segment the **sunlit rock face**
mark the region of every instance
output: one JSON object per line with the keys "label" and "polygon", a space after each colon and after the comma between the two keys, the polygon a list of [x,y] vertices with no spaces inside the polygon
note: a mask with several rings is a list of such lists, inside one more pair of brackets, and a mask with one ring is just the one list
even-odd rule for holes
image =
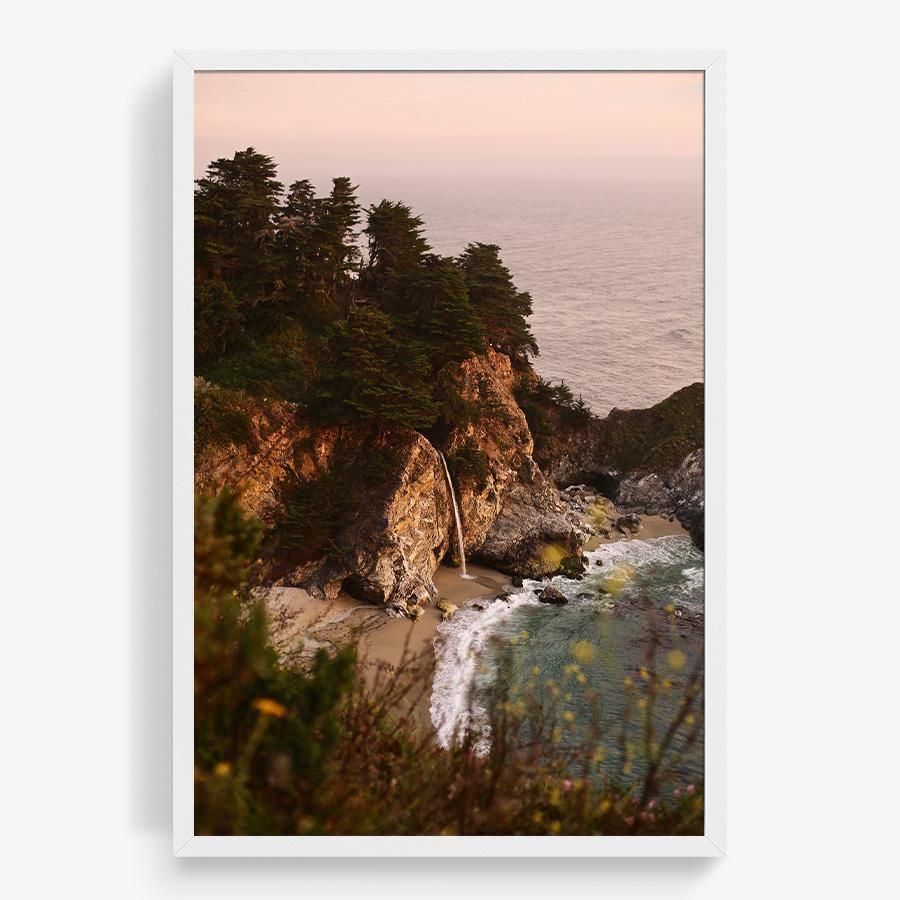
{"label": "sunlit rock face", "polygon": [[[452,505],[439,454],[423,435],[408,429],[383,429],[371,426],[313,428],[300,422],[291,404],[261,404],[251,416],[253,431],[250,441],[206,448],[196,461],[195,488],[213,494],[227,486],[237,493],[244,507],[259,518],[267,530],[257,576],[265,584],[303,587],[315,596],[334,598],[342,589],[361,600],[391,606],[404,613],[433,596],[432,577],[449,544]],[[327,508],[321,500],[311,513],[334,516],[327,541],[287,542],[292,504],[314,485],[321,492],[323,484],[329,487]]]}
{"label": "sunlit rock face", "polygon": [[[344,429],[332,450],[331,465],[339,470],[339,488],[348,492],[332,545],[324,556],[292,567],[278,579],[281,583],[301,586],[330,600],[342,589],[361,601],[384,604],[406,613],[434,597],[432,577],[448,546],[452,516],[449,494],[438,453],[423,436],[411,430]],[[380,448],[390,455],[376,482],[366,470],[366,458]]]}
{"label": "sunlit rock face", "polygon": [[[507,356],[490,349],[485,356],[472,357],[460,365],[458,380],[461,397],[480,412],[467,426],[452,430],[446,445],[448,456],[453,464],[468,449],[476,449],[482,456],[483,472],[466,474],[461,464],[454,465],[458,486],[458,494],[466,554],[511,574],[536,577],[558,570],[560,557],[575,551],[580,543],[579,532],[566,518],[556,492],[532,458],[534,443],[525,417],[514,395],[518,377]],[[457,549],[451,543],[450,557],[457,562]]]}
{"label": "sunlit rock face", "polygon": [[[247,409],[252,425],[250,439],[205,447],[196,460],[195,488],[214,494],[226,486],[237,492],[245,508],[259,518],[267,529],[257,576],[264,583],[304,588],[314,595],[332,599],[341,589],[365,602],[384,604],[407,614],[434,596],[432,577],[441,559],[459,563],[450,491],[438,451],[423,435],[408,429],[385,429],[372,426],[310,427],[291,404],[254,400]],[[460,396],[473,412],[467,424],[435,439],[448,458],[456,485],[465,553],[514,574],[535,577],[558,570],[562,558],[577,549],[582,535],[568,518],[554,488],[532,459],[533,441],[527,422],[513,394],[517,379],[508,357],[490,349],[485,356],[468,358],[455,375]],[[322,506],[323,485],[329,488],[326,511],[334,515],[327,542],[289,541],[292,510],[311,491],[318,491],[314,512]],[[197,390],[217,390],[199,380]]]}

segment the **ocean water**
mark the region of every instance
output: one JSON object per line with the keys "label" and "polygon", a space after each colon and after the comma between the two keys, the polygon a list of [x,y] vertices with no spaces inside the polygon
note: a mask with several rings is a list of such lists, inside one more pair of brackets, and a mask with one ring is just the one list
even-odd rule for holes
{"label": "ocean water", "polygon": [[[644,716],[637,704],[648,684],[640,672],[643,667],[672,683],[659,691],[653,719],[658,735],[664,734],[677,711],[692,672],[703,654],[703,557],[687,537],[673,536],[611,543],[589,552],[588,572],[581,581],[557,576],[550,582],[570,599],[567,605],[558,607],[540,603],[536,593],[545,583],[526,580],[520,590],[505,599],[473,601],[438,628],[439,650],[430,711],[440,742],[446,745],[463,729],[470,726],[482,735],[481,746],[486,748],[490,740],[487,711],[497,680],[503,675],[514,695],[556,696],[559,714],[572,713],[558,737],[563,745],[583,746],[586,740],[602,747],[604,758],[599,770],[610,777],[639,776],[646,766],[643,751]],[[676,740],[674,748],[683,752],[673,771],[672,786],[702,779],[703,734],[689,747]],[[660,641],[651,657],[651,620]],[[665,611],[668,604],[674,605],[674,615]]]}
{"label": "ocean water", "polygon": [[649,407],[687,384],[703,379],[703,206],[701,185],[608,186],[543,182],[464,181],[438,184],[410,179],[362,181],[361,200],[367,204],[385,197],[406,202],[424,219],[426,238],[437,253],[456,256],[470,240],[497,244],[518,288],[531,292],[534,310],[531,323],[541,351],[534,366],[544,378],[565,380],[601,416],[613,408]]}

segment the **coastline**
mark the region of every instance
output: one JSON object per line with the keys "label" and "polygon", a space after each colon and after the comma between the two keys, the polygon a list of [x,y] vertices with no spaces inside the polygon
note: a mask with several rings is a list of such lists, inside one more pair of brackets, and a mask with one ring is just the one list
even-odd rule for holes
{"label": "coastline", "polygon": [[690,537],[689,533],[677,519],[670,520],[662,516],[656,515],[641,515],[641,529],[635,534],[616,532],[611,531],[609,536],[599,535],[592,536],[582,548],[582,552],[594,549],[605,544],[621,541],[646,540],[667,536],[679,536]]}
{"label": "coastline", "polygon": [[[285,659],[310,659],[318,649],[356,645],[365,687],[372,691],[388,675],[409,664],[429,673],[429,683],[419,691],[411,691],[416,717],[429,722],[430,675],[435,661],[428,648],[436,650],[437,630],[443,615],[435,604],[428,604],[419,620],[391,616],[385,609],[363,603],[341,592],[333,601],[318,600],[301,588],[276,587],[266,591],[266,602],[272,624],[273,643]],[[494,598],[511,585],[511,578],[498,570],[479,564],[469,564],[467,568],[472,580],[462,579],[458,568],[441,565],[436,571],[433,580],[439,596],[460,608],[471,600]],[[636,534],[613,532],[609,536],[593,535],[581,549],[586,552],[608,543],[646,540],[671,535],[689,536],[679,521],[650,515],[641,517],[641,528]]]}
{"label": "coastline", "polygon": [[[342,592],[332,601],[316,599],[302,588],[275,587],[266,592],[266,602],[272,624],[273,643],[286,660],[300,661],[311,658],[318,649],[340,647],[355,644],[365,685],[370,690],[402,664],[413,663],[429,670],[427,692],[413,697],[417,717],[424,715],[424,721],[429,722],[430,673],[435,658],[427,652],[434,646],[443,613],[433,604],[428,604],[419,620],[391,616],[385,609],[362,603]],[[433,580],[439,596],[458,606],[479,598],[493,598],[511,584],[509,576],[487,566],[470,563],[467,567],[471,580],[460,578],[460,569],[441,565],[435,573]]]}

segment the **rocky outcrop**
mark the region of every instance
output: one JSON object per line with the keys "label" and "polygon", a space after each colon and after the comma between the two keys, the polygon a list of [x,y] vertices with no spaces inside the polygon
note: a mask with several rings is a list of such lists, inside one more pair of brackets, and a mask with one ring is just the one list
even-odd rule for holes
{"label": "rocky outcrop", "polygon": [[441,612],[443,621],[448,621],[452,619],[458,608],[458,607],[446,598],[440,597],[436,604],[436,608]]}
{"label": "rocky outcrop", "polygon": [[[454,429],[447,442],[447,454],[455,473],[466,554],[510,574],[536,578],[558,571],[561,559],[575,552],[580,544],[581,536],[577,527],[567,519],[554,487],[539,469],[532,456],[534,444],[526,418],[514,395],[518,377],[507,356],[490,349],[486,355],[468,358],[460,367],[458,381],[461,398],[480,412],[464,427]],[[455,561],[456,547],[451,545],[450,555]]]}
{"label": "rocky outcrop", "polygon": [[[467,555],[475,555],[482,546],[514,484],[529,477],[535,467],[532,459],[533,441],[526,419],[513,394],[516,378],[508,356],[489,349],[486,355],[471,357],[460,365],[456,381],[460,397],[475,413],[467,424],[453,429],[443,444],[457,485],[457,495],[464,532],[464,544]],[[458,562],[456,546],[451,549],[451,559]]]}
{"label": "rocky outcrop", "polygon": [[553,487],[531,459],[526,476],[514,484],[505,498],[501,509],[477,554],[478,559],[506,573],[531,578],[539,578],[559,572],[565,559],[577,553],[582,541],[582,535],[569,519]]}
{"label": "rocky outcrop", "polygon": [[[238,495],[245,510],[254,515],[265,525],[271,525],[281,513],[277,487],[296,466],[295,446],[312,439],[312,431],[298,420],[296,405],[280,401],[267,401],[250,397],[240,392],[227,391],[199,377],[195,379],[195,455],[194,486],[198,493],[216,494],[227,486]],[[245,432],[240,440],[225,435],[212,439],[204,439],[201,423],[206,409],[210,410],[210,419],[215,420],[242,418]],[[322,451],[325,456],[328,452],[326,437]]]}
{"label": "rocky outcrop", "polygon": [[[413,430],[370,427],[312,427],[302,421],[293,404],[256,401],[252,407],[241,397],[242,409],[252,425],[247,441],[220,441],[203,447],[195,461],[195,490],[215,494],[226,486],[237,493],[243,506],[264,524],[265,536],[257,577],[264,584],[304,588],[312,594],[332,599],[342,590],[361,600],[391,606],[405,614],[434,595],[432,577],[449,544],[452,507],[440,457],[426,438]],[[198,380],[196,391],[221,393],[216,402],[234,401],[226,392]]]}
{"label": "rocky outcrop", "polygon": [[[448,546],[452,512],[442,464],[436,451],[422,435],[409,430],[384,432],[353,428],[335,444],[330,470],[339,472],[339,490],[347,491],[330,545],[322,557],[299,561],[285,571],[272,567],[278,583],[305,587],[310,592],[331,599],[341,590],[365,602],[388,605],[406,614],[435,597],[432,576]],[[375,482],[366,466],[366,458],[381,450],[388,454],[390,463]]]}
{"label": "rocky outcrop", "polygon": [[641,530],[642,524],[640,516],[633,514],[622,515],[617,518],[615,522],[615,527],[620,533],[628,535],[635,535]]}
{"label": "rocky outcrop", "polygon": [[[271,403],[236,395],[198,380],[197,390],[219,405],[237,404],[250,423],[246,439],[213,442],[203,447],[196,460],[195,488],[213,494],[227,486],[237,493],[246,509],[260,519],[267,530],[257,576],[265,584],[298,587],[329,599],[343,591],[363,601],[386,605],[411,616],[434,595],[433,574],[443,558],[458,562],[451,496],[438,450],[421,434],[408,429],[386,429],[373,426],[310,427],[291,403]],[[576,552],[583,535],[567,517],[553,487],[532,459],[533,442],[528,424],[512,393],[517,379],[507,357],[491,350],[486,356],[470,358],[459,367],[457,384],[462,400],[474,411],[468,424],[439,439],[454,475],[467,554],[512,573],[536,578],[559,570],[561,561]]]}
{"label": "rocky outcrop", "polygon": [[616,502],[623,509],[636,510],[644,514],[676,517],[690,534],[695,544],[702,549],[704,545],[704,458],[702,448],[688,455],[674,470],[661,476],[654,473],[640,477],[634,476],[625,479],[619,484],[616,494]]}
{"label": "rocky outcrop", "polygon": [[549,585],[539,592],[537,596],[539,601],[542,603],[553,605],[566,605],[569,599],[559,590],[551,585]]}
{"label": "rocky outcrop", "polygon": [[611,499],[621,511],[646,515],[678,516],[698,547],[703,548],[704,501],[703,496],[703,384],[696,383],[679,391],[655,406],[644,410],[614,410],[604,419],[594,419],[580,429],[560,429],[536,448],[535,457],[559,487],[575,484],[589,484]]}

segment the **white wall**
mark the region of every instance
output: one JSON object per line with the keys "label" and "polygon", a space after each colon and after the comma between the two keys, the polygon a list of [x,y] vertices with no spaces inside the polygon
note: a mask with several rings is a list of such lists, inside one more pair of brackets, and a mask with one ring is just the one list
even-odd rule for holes
{"label": "white wall", "polygon": [[[77,887],[95,898],[297,896],[354,888],[373,896],[577,896],[754,898],[795,894],[879,896],[896,880],[888,856],[897,834],[895,750],[887,719],[896,719],[896,487],[896,448],[886,431],[895,420],[898,169],[895,29],[886,3],[686,2],[627,3],[347,2],[332,4],[218,2],[133,4],[87,1],[7,6],[3,62],[3,366],[2,519],[4,558],[2,808],[4,879],[21,882],[12,896],[67,896]],[[729,858],[722,861],[330,862],[171,860],[169,833],[170,636],[168,586],[169,370],[170,48],[171,47],[725,47],[729,54]]]}

